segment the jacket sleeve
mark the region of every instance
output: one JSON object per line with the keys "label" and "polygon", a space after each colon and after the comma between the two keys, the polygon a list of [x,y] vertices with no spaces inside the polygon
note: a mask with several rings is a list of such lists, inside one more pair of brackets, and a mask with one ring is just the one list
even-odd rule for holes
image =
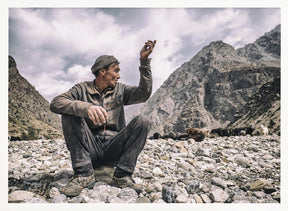
{"label": "jacket sleeve", "polygon": [[151,95],[152,91],[152,76],[150,64],[151,60],[151,58],[146,58],[144,59],[140,58],[140,65],[139,69],[140,73],[140,81],[138,87],[136,86],[125,86],[124,91],[124,104],[127,105],[141,103],[145,102]]}
{"label": "jacket sleeve", "polygon": [[76,85],[69,90],[69,91],[62,94],[56,97],[51,101],[50,108],[51,111],[57,114],[67,114],[82,117],[86,117],[87,115],[87,111],[88,109],[92,104],[88,102],[85,102],[81,100],[83,86],[82,88],[81,84],[76,84]]}

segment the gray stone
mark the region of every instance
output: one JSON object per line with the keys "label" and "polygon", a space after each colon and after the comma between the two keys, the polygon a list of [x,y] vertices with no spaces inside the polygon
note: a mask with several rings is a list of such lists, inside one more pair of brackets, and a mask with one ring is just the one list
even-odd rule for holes
{"label": "gray stone", "polygon": [[263,168],[273,168],[273,165],[267,162],[260,161],[258,164],[260,165],[258,166],[261,166]]}
{"label": "gray stone", "polygon": [[229,194],[225,191],[221,189],[217,188],[215,189],[211,192],[210,196],[214,202],[219,202],[223,203],[224,202],[229,198]]}
{"label": "gray stone", "polygon": [[276,192],[276,188],[271,184],[265,184],[263,188],[263,189],[266,194],[270,194],[274,192]]}
{"label": "gray stone", "polygon": [[118,195],[118,197],[126,202],[130,202],[131,203],[135,202],[138,197],[138,195],[136,191],[130,188],[126,188],[122,189]]}
{"label": "gray stone", "polygon": [[240,157],[236,159],[236,163],[240,166],[246,168],[246,167],[250,167],[249,160],[247,158],[243,157]]}
{"label": "gray stone", "polygon": [[150,203],[150,199],[147,197],[140,197],[136,199],[135,203]]}
{"label": "gray stone", "polygon": [[197,152],[195,153],[199,156],[203,156],[210,157],[210,150],[205,148],[198,148]]}
{"label": "gray stone", "polygon": [[200,196],[202,199],[204,203],[211,203],[212,202],[208,195],[206,194],[200,194]]}
{"label": "gray stone", "polygon": [[174,203],[175,201],[176,195],[175,193],[171,188],[166,185],[164,185],[162,189],[162,198],[165,202],[170,203]]}
{"label": "gray stone", "polygon": [[272,198],[276,201],[280,203],[280,193],[276,193],[278,194],[272,195]]}
{"label": "gray stone", "polygon": [[54,196],[51,200],[51,203],[65,203],[66,198],[68,198],[63,194],[58,195]]}
{"label": "gray stone", "polygon": [[225,181],[224,181],[220,178],[216,177],[212,177],[214,178],[211,178],[211,184],[217,185],[218,186],[224,189],[226,188],[226,186]]}
{"label": "gray stone", "polygon": [[106,202],[106,203],[111,201],[112,199],[116,197],[121,193],[121,189],[119,188],[114,187],[107,185],[98,185],[100,186],[95,186],[94,185],[93,190],[89,190],[88,195],[91,199],[102,202]]}
{"label": "gray stone", "polygon": [[37,197],[34,197],[30,199],[27,199],[23,202],[28,203],[48,203],[45,199]]}
{"label": "gray stone", "polygon": [[49,192],[49,194],[50,198],[54,198],[56,196],[60,195],[60,191],[55,187],[53,187]]}
{"label": "gray stone", "polygon": [[33,198],[34,194],[34,193],[27,191],[22,190],[18,190],[13,192],[8,195],[8,201],[11,202],[21,202],[25,200],[29,200],[29,199]]}
{"label": "gray stone", "polygon": [[190,194],[198,193],[200,190],[200,181],[198,180],[194,180],[190,182],[186,187],[187,192]]}
{"label": "gray stone", "polygon": [[179,196],[178,194],[175,200],[176,203],[187,203],[189,199],[187,195],[183,194],[180,194]]}

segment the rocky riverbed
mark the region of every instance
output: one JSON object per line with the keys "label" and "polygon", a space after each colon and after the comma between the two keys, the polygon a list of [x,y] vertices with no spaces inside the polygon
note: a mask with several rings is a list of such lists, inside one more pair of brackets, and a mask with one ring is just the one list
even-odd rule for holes
{"label": "rocky riverbed", "polygon": [[95,170],[95,174],[97,181],[92,189],[85,188],[78,197],[67,197],[59,192],[60,187],[68,183],[73,176],[69,152],[66,147],[64,140],[42,140],[9,142],[8,155],[8,178],[9,182],[8,195],[8,202],[37,203],[280,203],[280,137],[275,135],[269,136],[242,136],[207,138],[201,142],[196,142],[192,139],[175,141],[171,139],[148,140],[139,157],[133,178],[137,184],[141,185],[143,189],[136,191],[129,188],[120,189],[109,185],[114,170],[108,167]]}

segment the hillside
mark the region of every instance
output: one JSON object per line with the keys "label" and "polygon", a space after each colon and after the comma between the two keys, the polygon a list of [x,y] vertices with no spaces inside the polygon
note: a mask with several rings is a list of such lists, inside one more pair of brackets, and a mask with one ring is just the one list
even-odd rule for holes
{"label": "hillside", "polygon": [[9,127],[8,135],[10,136],[17,137],[23,140],[29,139],[48,138],[46,139],[57,138],[62,137],[62,132],[60,118],[58,115],[52,113],[49,109],[49,102],[43,97],[40,94],[25,78],[21,76],[17,68],[16,62],[13,57],[9,56],[9,106],[8,110],[9,122],[8,121]]}
{"label": "hillside", "polygon": [[229,127],[236,128],[244,127],[248,125],[252,125],[256,128],[259,128],[261,124],[270,127],[270,133],[275,133],[280,135],[280,78],[277,77],[272,81],[265,84],[259,89],[257,93],[253,94],[247,104],[240,110],[236,116],[234,121],[229,124]]}

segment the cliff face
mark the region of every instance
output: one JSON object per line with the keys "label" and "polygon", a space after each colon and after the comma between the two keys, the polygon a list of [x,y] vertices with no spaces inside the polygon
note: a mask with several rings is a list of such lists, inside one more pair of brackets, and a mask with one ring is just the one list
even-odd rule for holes
{"label": "cliff face", "polygon": [[262,86],[260,88],[256,93],[251,96],[248,102],[238,113],[233,121],[229,125],[229,127],[237,128],[244,127],[248,125],[252,125],[256,128],[260,128],[260,125],[266,125],[269,129],[270,133],[275,133],[280,135],[280,78],[278,77],[272,81],[268,82]]}
{"label": "cliff face", "polygon": [[[184,63],[177,69],[172,74],[145,104],[139,111],[150,118],[153,122],[150,134],[157,132],[163,133],[176,132],[184,132],[185,128],[194,127],[202,128],[203,127],[213,128],[220,127],[225,127],[230,123],[235,121],[236,115],[239,120],[240,111],[249,101],[251,96],[259,91],[260,87],[276,78],[280,78],[280,25],[275,28],[258,39],[252,44],[248,44],[243,48],[236,50],[231,46],[221,41],[212,42],[204,48],[188,62]],[[255,117],[261,114],[256,112]],[[280,115],[276,121],[280,121]]]}
{"label": "cliff face", "polygon": [[52,113],[49,109],[49,102],[43,97],[39,93],[25,78],[21,76],[17,68],[16,62],[13,57],[9,56],[9,106],[8,110],[9,122],[9,129],[8,134],[11,136],[18,137],[21,139],[36,139],[41,137],[46,138],[57,138],[62,137],[62,132],[60,118],[58,115]]}

